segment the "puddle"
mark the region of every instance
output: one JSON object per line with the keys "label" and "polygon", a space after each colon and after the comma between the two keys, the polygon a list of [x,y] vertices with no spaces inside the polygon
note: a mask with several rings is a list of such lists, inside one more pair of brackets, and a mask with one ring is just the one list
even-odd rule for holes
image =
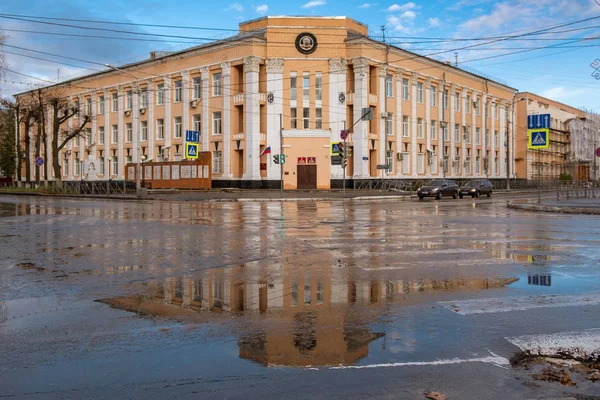
{"label": "puddle", "polygon": [[431,295],[447,295],[451,293],[477,291],[503,287],[515,282],[517,278],[483,278],[396,280],[357,280],[343,275],[315,273],[295,275],[289,272],[281,277],[268,278],[254,276],[244,265],[225,269],[216,269],[200,273],[196,276],[169,278],[147,282],[134,282],[127,289],[136,294],[97,300],[117,309],[133,312],[144,318],[163,318],[184,323],[216,325],[225,330],[224,334],[237,337],[239,357],[266,366],[287,366],[292,367],[352,365],[369,355],[370,345],[386,335],[381,330],[381,319],[395,308],[414,305],[431,301]]}

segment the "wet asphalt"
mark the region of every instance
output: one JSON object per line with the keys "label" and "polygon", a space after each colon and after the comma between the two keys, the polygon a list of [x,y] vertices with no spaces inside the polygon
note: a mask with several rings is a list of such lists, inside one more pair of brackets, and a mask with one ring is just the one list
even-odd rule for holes
{"label": "wet asphalt", "polygon": [[600,384],[582,381],[573,387],[533,380],[526,371],[514,370],[506,361],[519,351],[510,338],[566,332],[584,332],[600,328],[600,217],[523,212],[506,208],[506,201],[527,196],[433,201],[351,201],[232,203],[91,200],[0,196],[0,398],[35,399],[120,398],[137,399],[160,398],[393,398],[422,399],[424,392],[441,391],[451,399],[536,399],[566,396],[600,396]]}

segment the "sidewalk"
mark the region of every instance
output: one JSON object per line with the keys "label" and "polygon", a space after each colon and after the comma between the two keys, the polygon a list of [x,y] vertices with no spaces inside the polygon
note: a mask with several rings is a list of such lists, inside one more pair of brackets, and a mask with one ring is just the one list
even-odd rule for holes
{"label": "sidewalk", "polygon": [[509,202],[508,205],[509,208],[528,211],[541,212],[563,213],[570,214],[583,214],[600,215],[600,198],[582,198],[580,199],[567,199],[558,201],[549,199],[543,199],[541,204],[530,202]]}

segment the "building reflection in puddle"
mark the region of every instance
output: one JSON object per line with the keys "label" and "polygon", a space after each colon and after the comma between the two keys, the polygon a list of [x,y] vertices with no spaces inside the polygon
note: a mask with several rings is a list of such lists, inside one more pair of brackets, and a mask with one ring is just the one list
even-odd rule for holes
{"label": "building reflection in puddle", "polygon": [[543,286],[548,286],[548,287],[552,286],[552,278],[551,274],[534,274],[528,273],[527,277],[528,283],[528,285]]}
{"label": "building reflection in puddle", "polygon": [[390,304],[407,305],[425,301],[427,297],[417,295],[448,291],[473,291],[502,287],[515,281],[515,278],[389,280],[377,279],[358,279],[325,267],[303,275],[301,266],[286,266],[285,273],[274,274],[267,278],[260,277],[260,272],[245,265],[235,267],[212,269],[193,277],[179,277],[141,284],[144,288],[143,295],[123,296],[99,300],[116,308],[151,316],[167,318],[190,323],[216,323],[230,330],[238,339],[239,356],[266,366],[297,366],[350,365],[369,355],[369,344],[385,334],[371,331],[370,326],[376,318],[388,312]]}

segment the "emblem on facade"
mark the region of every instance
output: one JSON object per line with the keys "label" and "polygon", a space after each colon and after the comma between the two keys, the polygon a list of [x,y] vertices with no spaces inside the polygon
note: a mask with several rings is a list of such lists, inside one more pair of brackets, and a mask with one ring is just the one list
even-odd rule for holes
{"label": "emblem on facade", "polygon": [[344,104],[346,99],[345,93],[343,92],[339,92],[339,93],[338,97],[339,101],[340,104]]}
{"label": "emblem on facade", "polygon": [[305,32],[300,34],[296,38],[295,45],[297,49],[300,53],[306,54],[310,54],[314,52],[317,48],[317,39],[313,34]]}
{"label": "emblem on facade", "polygon": [[270,91],[267,95],[267,100],[269,104],[272,104],[274,100],[274,94],[271,92]]}

